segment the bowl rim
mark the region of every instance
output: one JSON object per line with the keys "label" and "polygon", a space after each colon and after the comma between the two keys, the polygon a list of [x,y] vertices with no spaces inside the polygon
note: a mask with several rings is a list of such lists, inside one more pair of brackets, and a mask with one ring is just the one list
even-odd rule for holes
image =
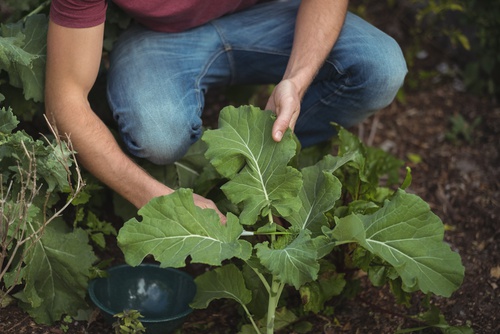
{"label": "bowl rim", "polygon": [[[191,281],[195,284],[193,277],[187,273],[178,269],[169,267],[162,268],[160,265],[152,263],[142,263],[136,266],[132,266],[127,264],[121,264],[110,267],[106,270],[107,273],[124,268],[153,267],[174,272],[183,276]],[[121,311],[115,312],[101,303],[94,293],[94,287],[98,280],[106,279],[106,277],[99,277],[101,278],[96,278],[89,281],[87,289],[91,300],[99,309],[112,316],[113,316]],[[189,305],[186,311],[174,316],[158,318],[153,319],[149,318],[142,318],[139,320],[143,323],[157,323],[161,322],[177,320],[187,316],[194,311]]]}

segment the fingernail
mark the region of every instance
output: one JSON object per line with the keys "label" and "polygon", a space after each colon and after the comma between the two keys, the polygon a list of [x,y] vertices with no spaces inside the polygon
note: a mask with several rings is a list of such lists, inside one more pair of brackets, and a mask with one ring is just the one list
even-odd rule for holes
{"label": "fingernail", "polygon": [[284,134],[280,131],[277,131],[275,134],[275,139],[276,137],[277,141],[280,141],[282,139],[283,135]]}

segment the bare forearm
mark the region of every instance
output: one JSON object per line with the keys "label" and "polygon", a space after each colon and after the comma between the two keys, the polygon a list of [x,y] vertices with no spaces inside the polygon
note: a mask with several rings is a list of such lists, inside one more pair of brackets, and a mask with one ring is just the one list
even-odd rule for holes
{"label": "bare forearm", "polygon": [[77,153],[77,158],[85,168],[103,182],[119,193],[136,206],[140,207],[156,196],[167,194],[172,190],[152,178],[138,166],[121,150],[110,131],[92,110],[87,99],[88,94],[95,81],[101,59],[102,43],[104,25],[80,29],[65,28],[50,21],[49,26],[47,44],[47,59],[45,93],[46,113],[49,120],[55,127],[61,135],[69,139]]}
{"label": "bare forearm", "polygon": [[[64,27],[50,21],[47,40],[47,58],[45,91],[46,113],[50,121],[59,132],[63,136],[70,140],[77,153],[77,158],[86,169],[103,182],[139,208],[155,197],[169,194],[174,191],[155,179],[143,170],[123,152],[106,126],[92,110],[88,101],[88,94],[96,79],[101,59],[102,43],[104,32],[104,24],[88,28],[72,28]],[[212,201],[194,193],[194,201],[197,206],[216,210],[224,223],[225,218]]]}
{"label": "bare forearm", "polygon": [[283,135],[288,128],[293,130],[300,114],[301,102],[308,88],[329,54],[338,38],[344,22],[347,11],[348,0],[302,0],[297,17],[292,51],[287,67],[281,82],[275,88],[268,101],[266,108],[274,111],[278,117],[273,126],[272,134],[274,141],[280,141]]}
{"label": "bare forearm", "polygon": [[305,92],[332,49],[340,33],[347,12],[348,0],[303,0],[300,6],[297,18],[295,34],[293,47],[290,59],[283,79],[289,79],[295,84],[299,92],[301,99]]}
{"label": "bare forearm", "polygon": [[[59,100],[55,105],[49,97],[48,102],[48,113],[61,135],[67,135],[77,153],[77,157],[82,166],[137,207],[141,207],[154,197],[171,193],[172,190],[154,179],[137,165],[122,151],[109,130],[104,124],[90,109],[86,102],[76,100],[66,97],[66,100]],[[71,113],[62,113],[58,108],[62,108],[74,111]]]}
{"label": "bare forearm", "polygon": [[[149,202],[152,198],[170,194],[173,190],[155,179],[142,169],[122,151],[109,130],[105,125],[92,111],[86,102],[80,100],[67,97],[61,100],[54,99],[50,87],[46,94],[47,114],[60,133],[65,135],[70,140],[77,152],[77,158],[87,170],[138,208],[140,208]],[[202,208],[209,208],[217,211],[222,223],[226,220],[225,216],[221,213],[213,202],[197,194],[193,194],[195,204]],[[61,111],[71,109],[71,113]]]}

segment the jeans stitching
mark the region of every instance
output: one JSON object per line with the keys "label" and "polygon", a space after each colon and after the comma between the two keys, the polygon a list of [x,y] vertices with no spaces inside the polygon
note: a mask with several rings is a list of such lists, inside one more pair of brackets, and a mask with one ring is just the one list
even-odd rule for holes
{"label": "jeans stitching", "polygon": [[[337,89],[331,93],[326,96],[324,96],[319,99],[314,103],[306,110],[301,110],[301,118],[300,123],[303,124],[310,118],[311,111],[314,110],[321,104],[327,105],[326,101],[332,97],[333,96],[338,95],[342,95],[343,90],[344,92],[345,85],[339,85]],[[314,112],[313,115],[315,114]]]}
{"label": "jeans stitching", "polygon": [[217,24],[217,23],[213,21],[209,23],[212,26],[219,37],[223,48],[213,57],[211,62],[207,63],[206,68],[208,72],[208,68],[214,62],[216,58],[222,54],[226,55],[229,66],[230,76],[227,84],[233,84],[235,79],[235,64],[234,60],[230,51],[234,50],[228,41],[223,32]]}

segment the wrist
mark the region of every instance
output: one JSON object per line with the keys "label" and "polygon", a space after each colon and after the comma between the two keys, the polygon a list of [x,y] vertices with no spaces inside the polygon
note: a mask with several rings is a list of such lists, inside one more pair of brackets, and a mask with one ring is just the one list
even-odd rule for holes
{"label": "wrist", "polygon": [[144,192],[134,192],[134,194],[131,194],[130,202],[139,209],[153,199],[153,198],[171,194],[174,190],[166,186],[162,183],[153,178],[148,175],[149,180],[145,186]]}
{"label": "wrist", "polygon": [[300,99],[301,101],[304,96],[306,92],[312,81],[312,79],[313,78],[302,75],[297,75],[293,76],[285,76],[282,81],[287,81],[291,83]]}

